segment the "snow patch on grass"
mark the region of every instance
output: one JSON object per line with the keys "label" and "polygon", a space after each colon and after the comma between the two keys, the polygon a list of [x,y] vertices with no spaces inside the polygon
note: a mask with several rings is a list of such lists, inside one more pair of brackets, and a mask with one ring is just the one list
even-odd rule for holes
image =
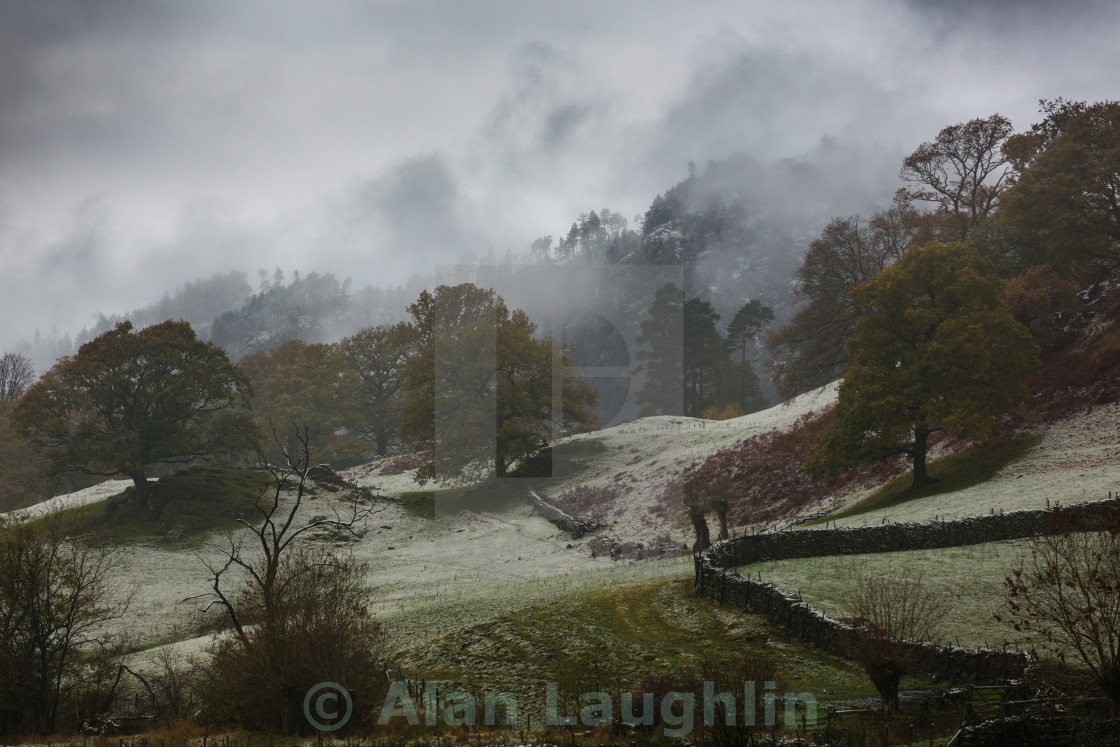
{"label": "snow patch on grass", "polygon": [[7,515],[15,519],[34,519],[61,510],[78,507],[104,500],[120,493],[132,484],[132,480],[109,480],[76,492],[58,496],[36,504],[9,512]]}

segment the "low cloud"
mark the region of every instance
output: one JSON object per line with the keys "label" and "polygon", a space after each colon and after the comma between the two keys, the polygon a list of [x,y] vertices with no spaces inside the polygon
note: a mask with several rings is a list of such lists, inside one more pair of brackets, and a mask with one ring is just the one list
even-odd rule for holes
{"label": "low cloud", "polygon": [[845,208],[866,212],[892,191],[900,157],[947,124],[1000,111],[1022,129],[1035,120],[1038,98],[1114,99],[1120,12],[1112,3],[912,2],[679,4],[630,0],[608,6],[585,0],[560,5],[476,3],[216,2],[153,5],[126,0],[71,3],[0,2],[0,330],[0,349],[51,326],[74,333],[94,318],[152,302],[180,283],[236,268],[255,278],[257,268],[328,272],[364,283],[393,283],[464,256],[523,249],[535,237],[563,232],[579,212],[607,207],[631,217],[687,173],[687,165],[744,153],[759,166],[757,192],[766,209],[812,228],[822,211]]}

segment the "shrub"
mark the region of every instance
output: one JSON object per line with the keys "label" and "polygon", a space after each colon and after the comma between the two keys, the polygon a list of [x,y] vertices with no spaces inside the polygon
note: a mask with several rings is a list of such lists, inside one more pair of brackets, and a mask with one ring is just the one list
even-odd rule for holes
{"label": "shrub", "polygon": [[386,459],[380,471],[380,475],[389,476],[396,475],[408,471],[416,469],[431,460],[431,451],[421,451],[409,453]]}
{"label": "shrub", "polygon": [[1113,718],[1120,713],[1120,514],[1113,512],[1104,519],[1098,532],[1062,532],[1029,539],[1030,558],[1006,578],[1008,612],[995,618],[1004,619],[1018,632],[1034,632],[1041,636],[1044,648],[1064,662],[1068,654],[1076,657],[1109,701]]}
{"label": "shrub", "polygon": [[[723,657],[713,653],[705,653],[696,666],[678,672],[657,674],[645,677],[638,686],[636,693],[653,695],[655,728],[666,725],[661,712],[662,700],[670,693],[692,694],[693,710],[691,714],[680,711],[681,706],[674,707],[674,713],[699,729],[692,734],[703,744],[724,745],[753,743],[752,727],[745,726],[742,708],[754,708],[758,729],[765,732],[771,730],[771,725],[765,723],[765,696],[769,692],[776,696],[775,710],[776,722],[781,723],[784,703],[777,693],[785,690],[785,683],[780,679],[775,662],[768,657],[756,656]],[[733,724],[726,723],[730,714],[718,697],[714,703],[712,724],[705,724],[704,698],[705,684],[709,682],[714,694],[728,693],[734,699],[735,707]],[[745,685],[749,683],[754,683],[755,702],[750,704],[744,702]],[[634,697],[635,709],[640,708],[641,697]]]}
{"label": "shrub", "polygon": [[[321,682],[338,682],[352,694],[354,711],[350,725],[371,726],[385,694],[381,652],[384,648],[382,629],[369,612],[368,599],[361,581],[366,565],[319,548],[300,547],[281,562],[271,608],[267,610],[260,587],[251,583],[244,585],[237,605],[246,628],[243,635],[219,635],[214,642],[206,694],[208,711],[219,723],[238,723],[254,729],[280,729],[288,734],[308,728],[303,712],[304,698],[310,688]],[[256,565],[252,572],[264,571],[263,565]]]}
{"label": "shrub", "polygon": [[710,406],[704,409],[701,417],[706,420],[722,421],[740,417],[744,414],[737,404],[732,403],[721,408],[716,406]]}
{"label": "shrub", "polygon": [[[216,638],[205,696],[210,716],[220,722],[237,722],[253,728],[280,729],[287,733],[308,728],[303,702],[311,687],[326,681],[341,684],[352,694],[351,728],[369,724],[382,689],[380,658],[383,647],[381,627],[372,617],[362,582],[365,565],[308,543],[308,533],[319,528],[353,532],[354,525],[377,511],[372,506],[362,509],[354,500],[349,519],[317,517],[304,524],[295,521],[307,489],[307,477],[315,470],[310,457],[308,429],[296,427],[293,438],[301,445],[299,455],[286,454],[286,467],[266,466],[273,479],[271,495],[262,492],[255,504],[261,523],[249,526],[249,542],[229,536],[225,564],[209,564],[212,602],[224,611],[229,630]],[[240,590],[236,593],[222,588],[223,574],[232,569],[243,571]],[[289,496],[281,507],[284,492]]]}
{"label": "shrub", "polygon": [[117,663],[124,649],[124,641],[106,631],[106,624],[125,613],[129,599],[112,586],[112,577],[122,558],[116,551],[70,535],[70,528],[57,513],[33,522],[0,522],[0,732],[50,734],[72,715],[71,729],[82,720],[95,718],[111,705],[113,676],[119,672]]}
{"label": "shrub", "polygon": [[921,575],[903,569],[880,575],[868,575],[860,578],[848,603],[848,612],[855,620],[858,632],[848,640],[847,655],[864,668],[880,696],[885,714],[897,711],[899,706],[898,692],[901,678],[910,671],[916,651],[912,641],[928,641],[933,638],[948,606],[947,601],[924,586]]}
{"label": "shrub", "polygon": [[622,487],[615,485],[592,486],[581,484],[560,494],[551,500],[553,504],[575,518],[603,521],[615,504],[623,495]]}
{"label": "shrub", "polygon": [[789,430],[769,432],[749,438],[733,447],[721,450],[704,461],[689,466],[683,473],[684,489],[687,494],[706,496],[707,500],[720,499],[728,501],[728,524],[735,525],[769,521],[794,514],[801,508],[821,503],[829,496],[866,482],[885,479],[903,471],[902,463],[896,458],[884,464],[864,465],[840,477],[831,485],[812,481],[803,469],[806,460],[832,418],[831,412],[820,415],[811,414],[802,417]]}

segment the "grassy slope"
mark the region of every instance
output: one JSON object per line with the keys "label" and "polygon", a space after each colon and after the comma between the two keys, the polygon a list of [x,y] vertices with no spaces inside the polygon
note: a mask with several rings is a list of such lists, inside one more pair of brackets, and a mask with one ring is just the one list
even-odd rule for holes
{"label": "grassy slope", "polygon": [[645,677],[682,673],[712,659],[769,658],[776,663],[779,680],[795,691],[813,691],[821,701],[865,696],[874,692],[857,666],[783,638],[780,631],[763,617],[722,609],[709,600],[691,596],[691,579],[635,581],[597,590],[579,590],[539,602],[518,612],[503,614],[403,650],[400,665],[407,676],[442,681],[444,690],[452,688],[514,693],[523,704],[543,705],[546,682],[573,682],[574,687],[594,689],[606,681],[636,688]]}
{"label": "grassy slope", "polygon": [[[1036,435],[1004,440],[985,442],[933,462],[929,465],[929,473],[937,482],[912,490],[913,475],[909,472],[893,479],[847,509],[829,516],[826,520],[835,520],[896,506],[907,502],[964,490],[988,481],[1000,470],[1020,460],[1041,441],[1041,436]],[[826,519],[821,519],[806,525],[823,523]]]}
{"label": "grassy slope", "polygon": [[189,544],[199,544],[211,532],[236,526],[238,516],[251,516],[254,501],[269,484],[269,475],[259,471],[216,467],[195,467],[160,479],[150,484],[151,503],[156,510],[145,509],[130,501],[133,491],[131,486],[119,495],[100,501],[64,510],[64,518],[85,531],[108,536],[118,541],[140,541],[169,536],[187,540]]}
{"label": "grassy slope", "polygon": [[1027,645],[1022,635],[995,620],[994,615],[1002,607],[1005,594],[1003,580],[1028,552],[1024,543],[997,543],[932,550],[828,557],[762,562],[738,570],[801,594],[805,601],[838,618],[847,616],[846,605],[860,576],[879,574],[902,568],[919,571],[926,585],[945,599],[952,600],[942,626],[942,642],[973,646],[1000,646],[1006,641]]}
{"label": "grassy slope", "polygon": [[[655,672],[655,667],[682,667],[694,663],[703,645],[716,650],[752,650],[766,624],[759,618],[711,607],[709,602],[687,598],[687,581],[665,581],[665,576],[689,577],[688,569],[664,569],[643,563],[632,567],[650,580],[633,581],[633,575],[609,573],[591,580],[581,548],[564,552],[562,545],[543,536],[507,546],[512,535],[485,531],[474,537],[482,555],[453,555],[472,538],[474,523],[464,519],[449,529],[409,511],[404,512],[433,530],[424,534],[400,515],[354,548],[361,554],[378,556],[389,544],[406,549],[407,572],[376,564],[371,583],[377,596],[392,588],[392,602],[378,607],[405,657],[405,669],[451,680],[477,677],[496,686],[532,687],[564,668],[558,662],[603,654],[617,665]],[[661,480],[659,468],[669,468],[743,435],[739,432],[655,419],[583,438],[596,443],[567,463],[574,472],[604,480],[629,478],[621,473],[651,471],[647,479]],[[1009,564],[999,560],[998,548],[978,573],[976,550],[951,550],[922,561],[943,575],[944,592],[961,600],[950,625],[963,644],[998,643],[1005,635],[992,618],[989,605]],[[773,579],[836,614],[849,582],[863,568],[890,567],[891,555],[786,562]],[[778,656],[781,676],[812,691],[868,692],[862,675],[849,666],[825,662],[811,649],[783,640],[772,630],[762,648]],[[106,518],[106,504],[88,507],[87,518],[136,538],[161,527],[129,512],[128,503],[118,505],[118,515]],[[168,501],[170,513],[189,518],[191,502],[208,491],[183,490],[181,511]],[[930,508],[947,497],[942,495],[901,503],[884,500],[889,510],[923,505]],[[1015,464],[1015,454],[986,454],[968,472],[991,468],[992,460]],[[231,522],[234,505],[206,503],[212,519]],[[187,543],[178,543],[158,552],[168,566],[194,562],[170,551]],[[152,605],[151,615],[178,613],[169,590],[160,606]],[[790,422],[792,415],[779,409],[758,419]],[[1043,496],[1024,490],[1013,499],[1041,503]],[[495,635],[508,642],[502,645],[523,655],[511,658],[493,640]],[[444,495],[416,496],[418,509]],[[448,575],[442,586],[432,587],[429,575]],[[534,519],[516,528],[517,536],[541,520]],[[429,573],[417,573],[416,561],[433,566]],[[543,541],[539,557],[523,553]],[[544,551],[572,557],[561,564]],[[473,569],[464,580],[461,565],[469,560]],[[410,593],[402,595],[398,588],[406,576]],[[744,431],[756,433],[761,423],[751,423]],[[530,572],[540,580],[519,582]],[[973,502],[971,513],[987,513]],[[864,516],[878,523],[878,511]],[[448,551],[459,565],[447,565]],[[957,494],[967,498],[974,487]],[[678,450],[664,451],[674,441]]]}

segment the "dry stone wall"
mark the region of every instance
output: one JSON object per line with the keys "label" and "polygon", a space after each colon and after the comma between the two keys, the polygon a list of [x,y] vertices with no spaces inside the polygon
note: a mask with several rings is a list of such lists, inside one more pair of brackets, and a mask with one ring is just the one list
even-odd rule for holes
{"label": "dry stone wall", "polygon": [[[950,521],[887,525],[872,527],[787,531],[746,535],[719,542],[695,557],[695,587],[698,593],[751,612],[763,614],[781,624],[790,635],[839,656],[850,649],[851,636],[862,635],[858,629],[834,619],[772,583],[747,578],[729,569],[767,560],[928,549],[992,542],[1066,531],[1083,531],[1098,527],[1106,512],[1120,510],[1120,498],[1077,505],[1073,507],[1012,512]],[[1035,662],[1027,653],[1011,650],[967,649],[915,642],[917,668],[944,679],[999,682],[1023,678]]]}
{"label": "dry stone wall", "polygon": [[571,533],[574,539],[578,539],[592,532],[601,527],[599,523],[581,521],[567,514],[560,509],[548,503],[534,491],[530,490],[528,494],[528,502],[538,514],[562,530]]}

